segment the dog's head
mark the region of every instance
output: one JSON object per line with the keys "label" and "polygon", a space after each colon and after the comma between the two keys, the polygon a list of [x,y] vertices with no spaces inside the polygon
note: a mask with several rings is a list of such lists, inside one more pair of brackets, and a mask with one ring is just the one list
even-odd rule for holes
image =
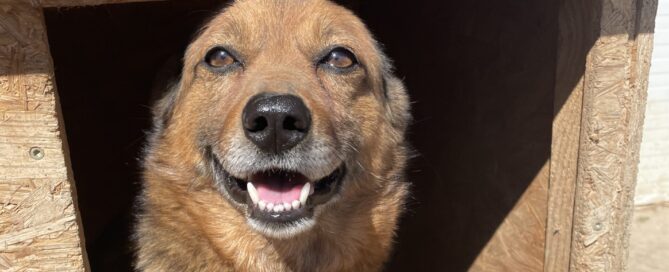
{"label": "dog's head", "polygon": [[321,0],[239,0],[212,19],[186,51],[181,80],[170,94],[159,103],[156,123],[162,126],[158,142],[169,147],[170,157],[180,161],[178,167],[189,168],[208,178],[211,186],[185,192],[202,203],[214,191],[254,229],[269,237],[284,238],[306,231],[318,224],[319,216],[336,210],[342,202],[353,206],[359,199],[372,196],[400,178],[404,162],[404,131],[409,120],[407,96],[401,82],[392,75],[390,65],[361,21],[349,11],[330,2]]}

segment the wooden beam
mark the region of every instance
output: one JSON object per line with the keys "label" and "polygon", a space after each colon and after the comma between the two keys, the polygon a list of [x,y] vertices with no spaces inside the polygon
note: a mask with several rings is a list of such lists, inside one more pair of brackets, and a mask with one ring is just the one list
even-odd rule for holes
{"label": "wooden beam", "polygon": [[60,117],[56,91],[42,10],[28,1],[17,0],[0,2],[0,271],[83,271],[87,269],[82,231],[77,212],[73,182],[66,150],[63,121]]}
{"label": "wooden beam", "polygon": [[597,38],[599,31],[598,21],[600,1],[565,0],[561,2],[558,13],[558,44],[554,109],[550,166],[550,172],[547,225],[546,232],[544,271],[549,272],[559,272],[568,271],[569,265],[571,245],[572,219],[574,204],[574,194],[576,185],[581,113],[583,93],[583,80],[586,56]]}
{"label": "wooden beam", "polygon": [[570,263],[570,271],[626,271],[628,242],[640,143],[652,42],[652,36],[657,0],[608,0],[595,7],[601,11],[599,37],[588,54],[585,68],[579,154],[577,170]]}
{"label": "wooden beam", "polygon": [[164,1],[162,0],[39,0],[34,2],[36,2],[38,6],[47,7],[67,7],[86,6],[90,6],[110,4],[118,4],[138,2],[145,2]]}

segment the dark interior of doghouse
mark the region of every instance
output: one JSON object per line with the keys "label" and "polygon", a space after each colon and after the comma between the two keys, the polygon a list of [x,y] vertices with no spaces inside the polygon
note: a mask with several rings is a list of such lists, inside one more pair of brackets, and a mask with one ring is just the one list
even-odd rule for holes
{"label": "dark interior of doghouse", "polygon": [[[366,22],[395,64],[397,73],[405,82],[412,98],[414,121],[408,136],[418,155],[410,162],[409,180],[413,185],[412,199],[400,225],[396,247],[387,268],[392,271],[466,271],[549,157],[557,38],[557,1],[504,0],[500,1],[449,1],[349,0],[339,2],[351,8]],[[198,27],[225,3],[221,1],[196,0],[125,4],[45,10],[49,39],[70,149],[89,261],[93,271],[130,271],[132,256],[129,241],[132,205],[140,183],[139,157],[150,122],[151,91],[157,72],[170,57],[180,55]]]}

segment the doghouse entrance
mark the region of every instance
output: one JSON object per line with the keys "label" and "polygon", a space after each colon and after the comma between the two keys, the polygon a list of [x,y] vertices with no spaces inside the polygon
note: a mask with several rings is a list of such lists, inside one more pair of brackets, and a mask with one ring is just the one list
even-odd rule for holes
{"label": "doghouse entrance", "polygon": [[132,204],[140,186],[139,158],[145,139],[145,133],[150,127],[150,109],[151,91],[158,71],[173,57],[180,58],[185,47],[204,20],[222,5],[221,1],[173,1],[59,9],[46,9],[45,13],[50,47],[54,62],[57,83],[71,155],[72,164],[90,264],[93,271],[129,271],[131,262],[131,250],[129,241]]}
{"label": "doghouse entrance", "polygon": [[[550,156],[557,32],[557,1],[430,1],[411,2],[392,0],[351,1],[339,1],[353,9],[364,20],[395,62],[398,76],[405,79],[413,104],[414,123],[408,135],[419,156],[410,162],[409,181],[413,183],[413,196],[398,232],[398,242],[387,269],[397,271],[465,271],[476,262],[496,263],[491,259],[477,260],[506,217],[517,204],[545,203],[546,193],[537,187],[547,183],[546,163]],[[146,131],[150,128],[150,107],[151,91],[157,73],[171,57],[180,55],[203,21],[224,5],[226,1],[170,1],[45,10],[50,47],[54,62],[57,83],[67,134],[89,261],[93,271],[130,271],[131,250],[129,241],[132,205],[140,185],[139,159]],[[529,218],[523,230],[525,240],[509,242],[522,244],[518,260],[499,258],[499,262],[526,262],[530,270],[543,264],[545,207],[537,207],[538,215]]]}

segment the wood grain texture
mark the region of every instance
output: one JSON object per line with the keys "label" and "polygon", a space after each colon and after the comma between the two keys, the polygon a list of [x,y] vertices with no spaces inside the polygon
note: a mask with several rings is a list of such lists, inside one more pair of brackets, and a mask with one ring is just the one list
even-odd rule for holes
{"label": "wood grain texture", "polygon": [[571,250],[570,271],[625,271],[636,175],[647,84],[647,79],[652,43],[652,31],[657,0],[602,0],[599,38],[588,55],[585,74],[581,130]]}
{"label": "wood grain texture", "polygon": [[491,239],[486,245],[468,271],[474,272],[499,271],[540,271],[544,265],[543,253],[546,218],[546,206],[547,200],[546,195],[549,172],[548,161],[541,169],[534,180],[520,198],[517,203],[501,224]]}
{"label": "wood grain texture", "polygon": [[85,6],[90,6],[110,4],[117,4],[138,2],[142,2],[163,1],[161,0],[34,0],[33,3],[39,6],[46,7],[62,7]]}
{"label": "wood grain texture", "polygon": [[[57,113],[58,108],[51,61],[41,8],[36,8],[26,1],[5,1],[0,4],[0,271],[85,271],[84,252],[73,199],[73,188],[67,164],[68,159],[63,151],[63,135]],[[43,152],[41,159],[36,159],[28,153],[35,146]]]}
{"label": "wood grain texture", "polygon": [[553,271],[557,272],[568,271],[571,246],[572,218],[574,203],[574,194],[576,183],[581,114],[583,91],[583,76],[585,68],[585,60],[591,46],[596,39],[599,27],[596,19],[599,15],[596,8],[598,1],[565,0],[561,4],[558,17],[559,27],[554,112],[550,166],[550,175],[549,192],[544,271]]}

